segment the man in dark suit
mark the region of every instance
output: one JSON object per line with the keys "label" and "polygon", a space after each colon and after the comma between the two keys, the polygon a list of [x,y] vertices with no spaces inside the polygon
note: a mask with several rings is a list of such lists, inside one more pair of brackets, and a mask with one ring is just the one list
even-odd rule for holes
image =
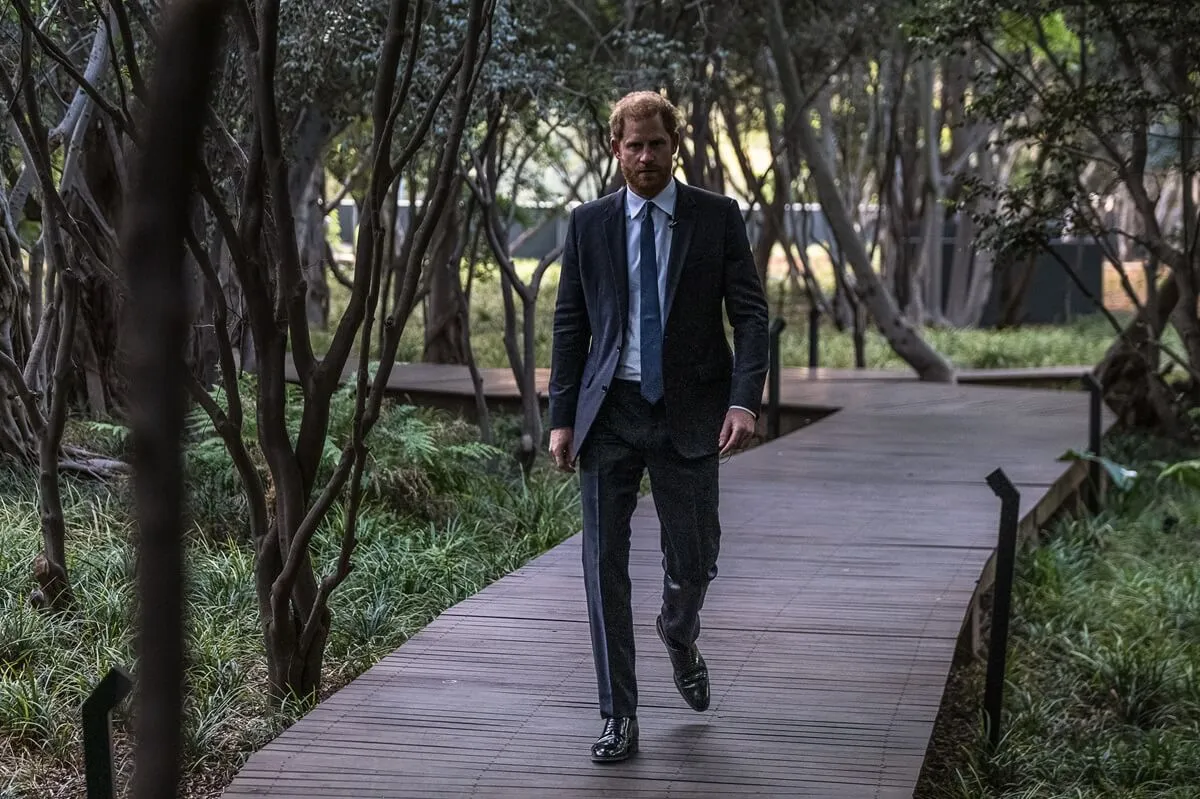
{"label": "man in dark suit", "polygon": [[[554,321],[550,406],[550,451],[558,468],[571,472],[578,461],[583,511],[583,565],[603,731],[591,749],[594,762],[621,761],[638,750],[637,695],[629,574],[630,523],[643,473],[648,469],[661,529],[664,574],[663,603],[655,627],[670,656],[677,689],[691,708],[703,712],[709,705],[709,673],[696,645],[700,612],[709,582],[715,578],[721,530],[718,511],[718,457],[742,446],[753,433],[768,365],[767,306],[738,206],[732,199],[679,183],[671,176],[679,139],[676,109],[656,92],[635,92],[619,100],[610,117],[611,145],[627,187],[574,209],[569,218]],[[732,326],[734,347],[731,353],[721,312]]]}

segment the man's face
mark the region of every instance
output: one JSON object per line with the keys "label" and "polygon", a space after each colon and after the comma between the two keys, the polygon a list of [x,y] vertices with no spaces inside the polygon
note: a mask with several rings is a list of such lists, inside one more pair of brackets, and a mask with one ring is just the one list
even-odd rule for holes
{"label": "man's face", "polygon": [[613,154],[617,158],[626,182],[632,190],[643,197],[652,198],[664,189],[671,178],[674,153],[678,145],[678,135],[669,137],[659,114],[643,119],[625,119],[623,139],[611,141]]}

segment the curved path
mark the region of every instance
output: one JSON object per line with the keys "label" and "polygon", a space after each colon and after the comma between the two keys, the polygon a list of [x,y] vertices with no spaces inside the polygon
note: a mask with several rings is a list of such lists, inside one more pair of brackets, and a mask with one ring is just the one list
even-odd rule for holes
{"label": "curved path", "polygon": [[1036,525],[1063,502],[1083,473],[1057,460],[1068,448],[1085,448],[1088,425],[1086,393],[924,384],[892,375],[828,373],[812,380],[804,369],[785,374],[782,395],[787,408],[834,412],[807,427],[732,458],[722,466],[723,542],[719,574],[708,595],[700,642],[714,681],[712,706],[702,715],[687,709],[672,686],[668,659],[653,630],[661,583],[656,520],[650,497],[637,506],[631,559],[641,700],[641,753],[624,764],[593,766],[586,753],[599,728],[577,535],[450,610],[252,756],[224,794],[228,797],[705,797],[726,796],[908,797],[918,778],[958,638],[996,539],[999,504],[983,478],[1001,466],[1021,491],[1023,523]]}

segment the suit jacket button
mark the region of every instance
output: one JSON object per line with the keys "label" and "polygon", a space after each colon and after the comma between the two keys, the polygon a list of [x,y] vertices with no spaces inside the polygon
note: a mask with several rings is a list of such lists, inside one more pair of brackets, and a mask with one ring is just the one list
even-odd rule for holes
{"label": "suit jacket button", "polygon": [[602,393],[607,391],[608,386],[607,385],[603,385],[601,388]]}

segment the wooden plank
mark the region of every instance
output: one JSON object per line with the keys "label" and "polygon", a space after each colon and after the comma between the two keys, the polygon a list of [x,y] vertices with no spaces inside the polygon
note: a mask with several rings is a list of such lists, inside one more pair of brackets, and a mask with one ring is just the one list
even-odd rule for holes
{"label": "wooden plank", "polygon": [[[1086,396],[1081,392],[1045,392],[1018,388],[925,384],[896,373],[787,370],[782,387],[788,407],[838,409],[817,423],[730,459],[720,467],[723,535],[719,575],[709,591],[700,642],[713,678],[713,704],[704,715],[687,710],[671,684],[669,663],[652,627],[662,585],[657,519],[650,497],[638,504],[630,553],[643,751],[620,766],[593,766],[586,755],[599,726],[578,534],[440,615],[427,627],[251,757],[224,794],[230,797],[639,796],[909,796],[916,782],[966,611],[994,548],[999,504],[982,479],[1002,466],[1022,492],[1022,514],[1045,513],[1043,497],[1056,497],[1067,467],[1057,457],[1087,442]],[[425,396],[470,392],[469,378],[443,367],[412,365],[394,370],[389,386]],[[516,392],[509,373],[485,373],[488,394],[502,398]]]}
{"label": "wooden plank", "polygon": [[[437,393],[462,397],[474,397],[474,387],[468,367],[414,362],[400,362],[394,366],[388,381],[388,391],[398,394],[410,393],[424,395]],[[959,369],[956,376],[959,383],[966,385],[1010,386],[1056,385],[1081,380],[1084,375],[1095,370],[1091,365],[1060,366],[987,369]],[[916,373],[905,369],[870,369],[802,368],[785,366],[781,371],[782,380],[789,383],[812,382],[917,382]],[[498,400],[520,400],[520,392],[510,368],[482,368],[480,372],[487,397]],[[535,381],[539,395],[545,397],[548,391],[549,368],[537,368],[535,372]],[[297,374],[290,358],[285,365],[285,375],[291,382],[297,382]],[[343,373],[343,380],[357,372],[357,358],[351,358]]]}

